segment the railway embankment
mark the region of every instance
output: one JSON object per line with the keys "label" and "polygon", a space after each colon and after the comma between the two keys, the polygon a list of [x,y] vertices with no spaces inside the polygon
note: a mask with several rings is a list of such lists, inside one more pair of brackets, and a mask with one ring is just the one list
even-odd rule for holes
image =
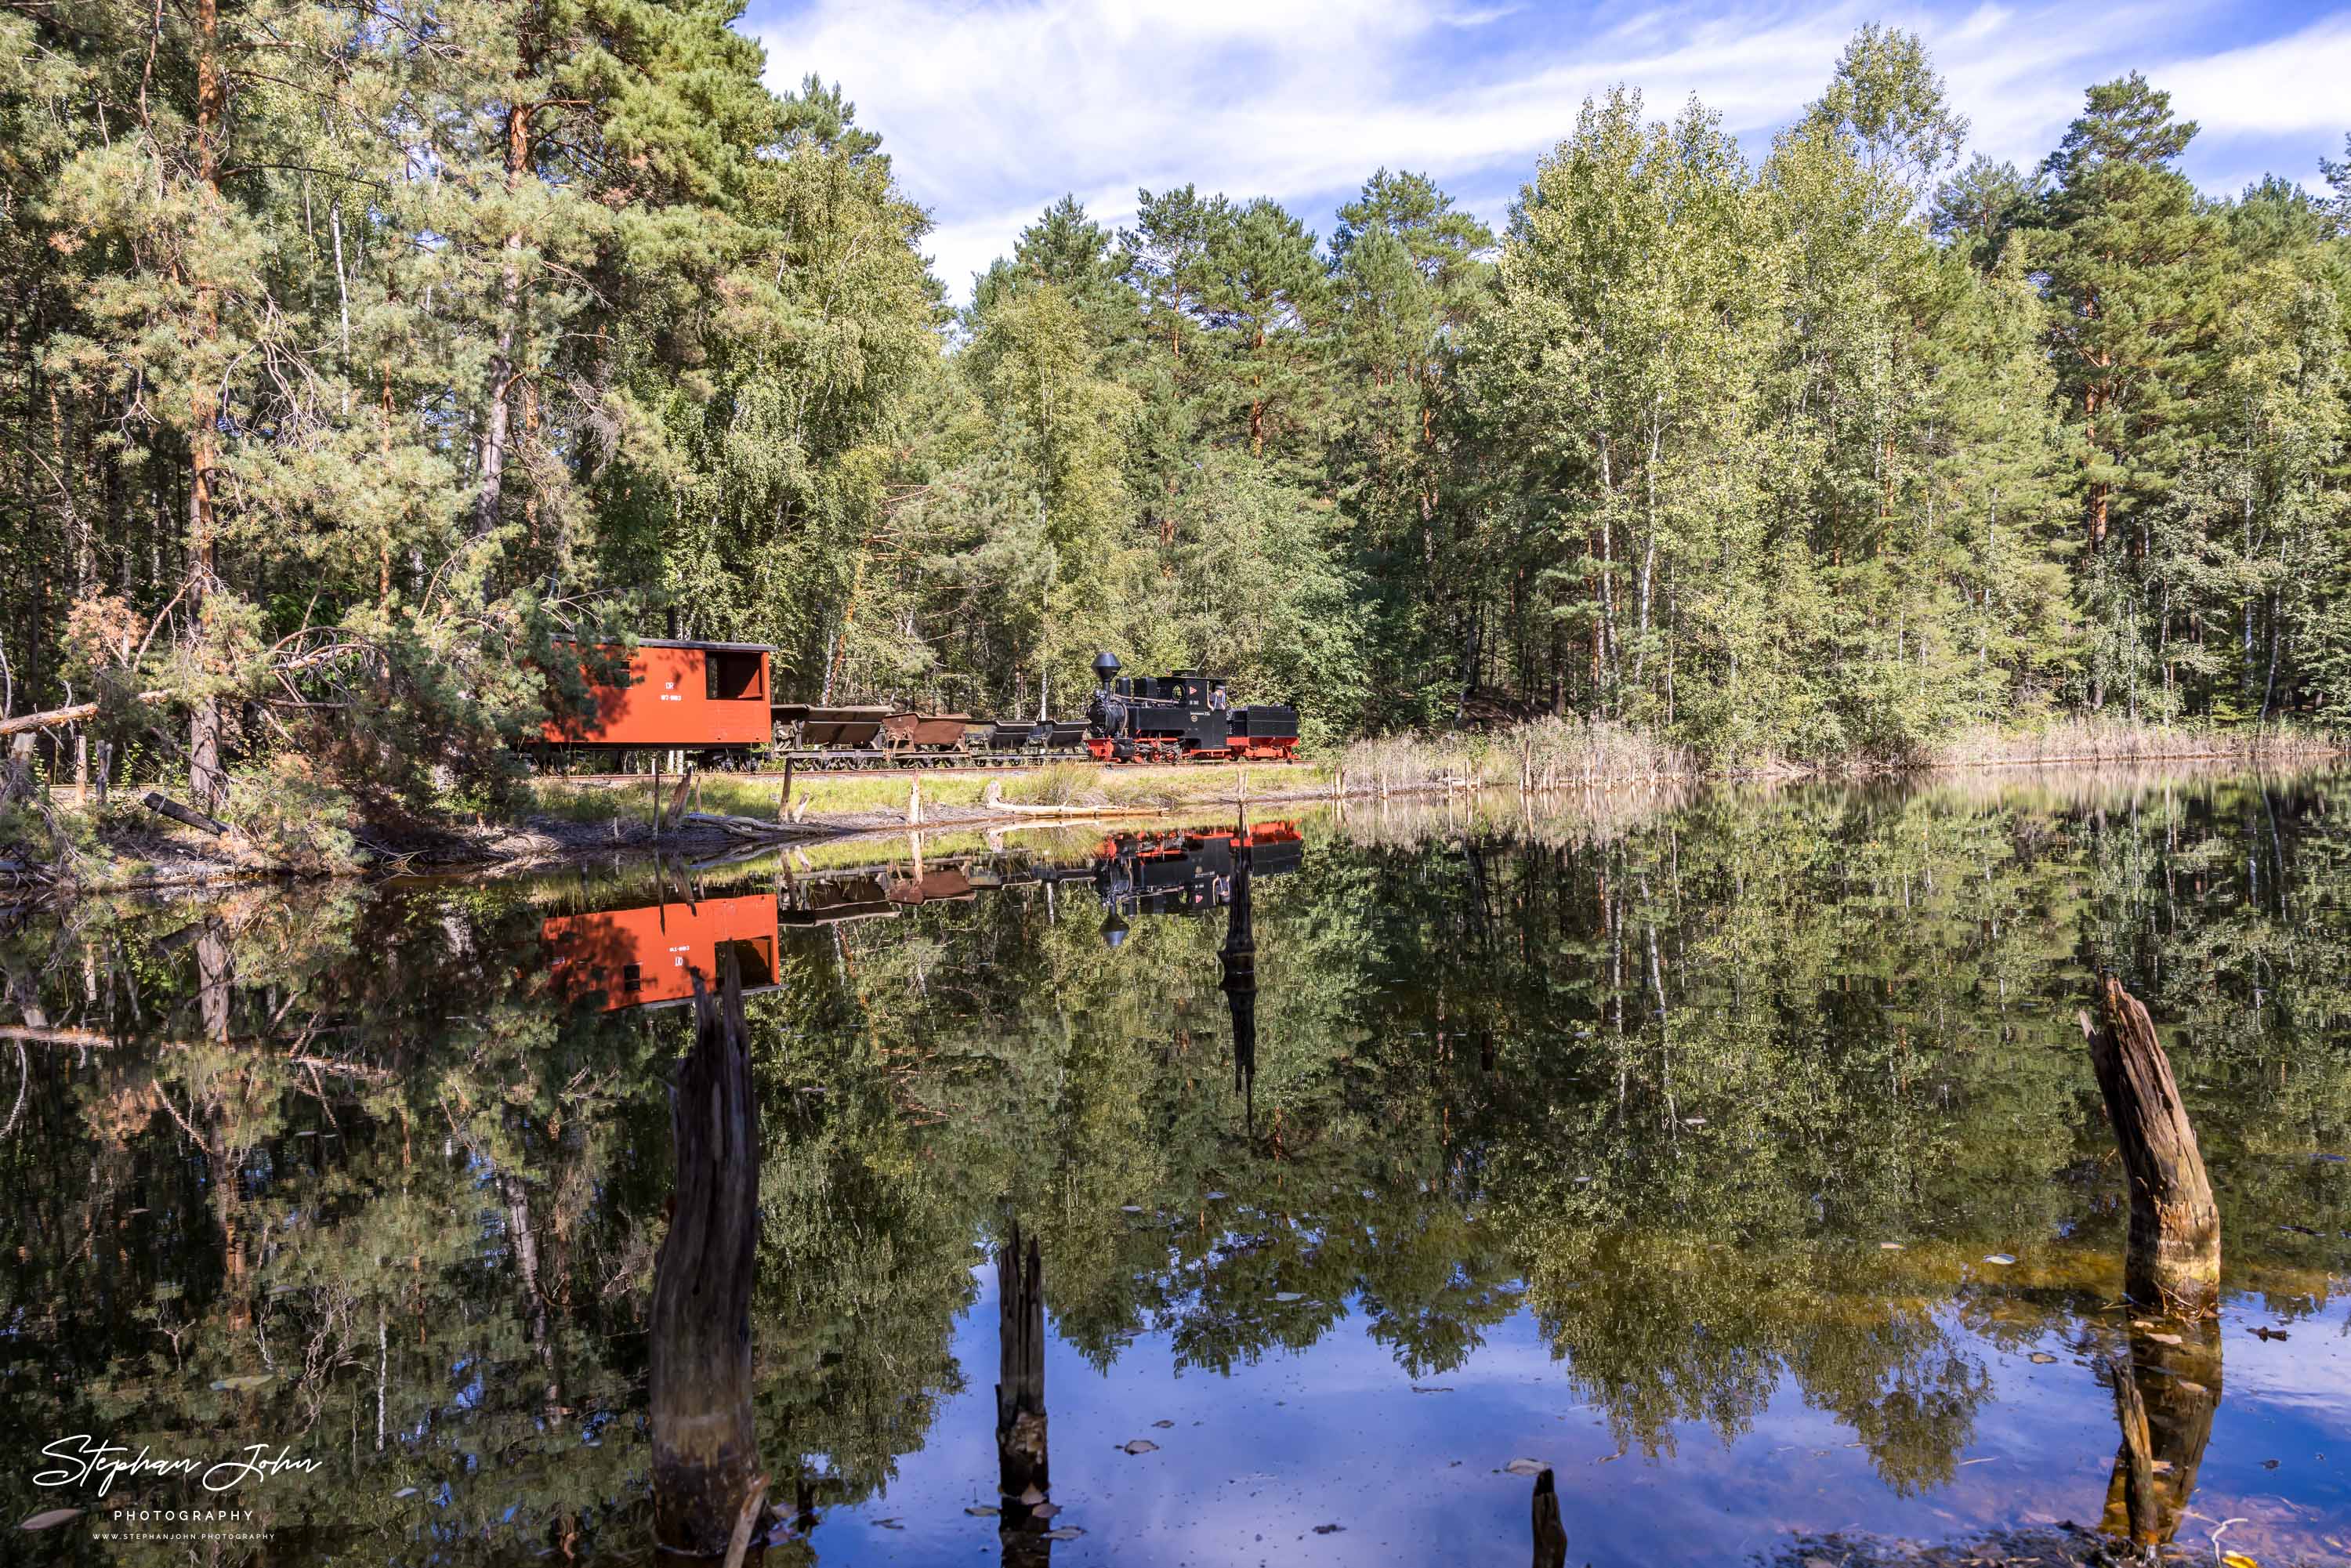
{"label": "railway embankment", "polygon": [[366,812],[347,799],[325,794],[296,802],[260,789],[235,789],[222,818],[210,818],[156,790],[78,800],[69,788],[23,798],[0,822],[0,903],[99,893],[183,889],[263,879],[533,869],[590,855],[655,853],[703,860],[757,844],[804,844],[852,835],[1152,816],[1252,803],[1329,800],[1337,772],[1326,764],[1115,768],[1071,763],[1028,768],[795,776],[740,772],[521,780],[500,810],[453,810],[430,819],[392,811]]}
{"label": "railway embankment", "polygon": [[20,798],[0,816],[0,903],[104,892],[188,888],[249,879],[522,870],[614,852],[706,859],[767,844],[803,844],[848,836],[1155,816],[1330,801],[1506,790],[1541,799],[1733,780],[1790,780],[1924,772],[1962,776],[2022,767],[2070,771],[2127,768],[2309,767],[2345,756],[2344,737],[2320,733],[2074,723],[2036,732],[1970,732],[1907,755],[1809,761],[1767,758],[1728,767],[1633,729],[1603,722],[1542,719],[1498,731],[1362,740],[1311,762],[1204,766],[1054,766],[791,775],[746,772],[523,779],[495,809],[445,810],[430,818],[363,810],[345,797],[236,788],[223,821],[207,820],[152,790],[93,801],[59,788]]}

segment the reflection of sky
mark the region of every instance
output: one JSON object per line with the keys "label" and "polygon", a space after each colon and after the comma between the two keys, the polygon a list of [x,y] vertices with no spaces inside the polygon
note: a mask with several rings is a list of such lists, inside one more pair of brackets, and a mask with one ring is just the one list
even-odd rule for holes
{"label": "reflection of sky", "polygon": [[[1528,1552],[1530,1480],[1501,1470],[1522,1455],[1554,1466],[1573,1563],[1743,1562],[1800,1533],[1864,1531],[1934,1541],[2007,1525],[2097,1521],[2116,1440],[2109,1395],[2067,1342],[2077,1323],[2003,1354],[1944,1311],[1940,1323],[1962,1353],[1987,1364],[1997,1385],[1950,1483],[1905,1500],[1882,1484],[1849,1427],[1807,1405],[1788,1375],[1752,1429],[1728,1446],[1698,1423],[1676,1427],[1671,1455],[1619,1457],[1598,1412],[1581,1403],[1526,1312],[1498,1325],[1464,1366],[1420,1385],[1449,1391],[1420,1394],[1354,1312],[1303,1355],[1271,1354],[1229,1376],[1174,1374],[1167,1335],[1143,1335],[1102,1375],[1054,1339],[1046,1376],[1056,1523],[1087,1532],[1053,1549],[1057,1562],[1158,1564],[1447,1563],[1515,1561]],[[2224,1393],[2180,1544],[2203,1552],[2218,1522],[2238,1517],[2223,1544],[2266,1561],[2351,1540],[2351,1323],[2304,1321],[2284,1343],[2259,1341],[2250,1330],[2266,1318],[2240,1302],[2225,1318]],[[967,1391],[943,1405],[927,1449],[905,1458],[887,1496],[830,1515],[814,1538],[825,1563],[956,1562],[997,1555],[996,1521],[963,1510],[997,1502],[993,1400],[997,1359],[994,1272],[979,1270],[981,1296],[955,1329]],[[1131,1458],[1119,1446],[1143,1437],[1160,1449]],[[2034,1349],[2057,1355],[2054,1364],[2032,1364]]]}

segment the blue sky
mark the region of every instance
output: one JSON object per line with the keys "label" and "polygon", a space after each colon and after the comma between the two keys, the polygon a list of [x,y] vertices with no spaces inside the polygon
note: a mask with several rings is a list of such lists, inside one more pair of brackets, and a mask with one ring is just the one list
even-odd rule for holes
{"label": "blue sky", "polygon": [[840,83],[893,155],[900,182],[937,224],[925,250],[956,298],[1045,204],[1070,191],[1109,225],[1130,218],[1136,188],[1191,183],[1236,196],[1273,195],[1328,235],[1334,207],[1380,165],[1425,171],[1489,221],[1499,221],[1538,156],[1570,131],[1583,99],[1620,81],[1642,88],[1653,113],[1667,116],[1693,91],[1721,113],[1754,156],[1819,91],[1853,28],[1873,19],[1920,32],[1974,130],[1970,148],[2027,165],[2054,142],[2090,83],[2140,68],[2204,128],[2185,165],[2207,190],[2229,193],[2269,171],[2314,184],[2321,155],[2339,156],[2351,121],[2351,5],[2049,0],[1903,5],[1689,4],[1632,7],[1466,0],[754,0],[738,26],[766,44],[770,85],[788,89],[810,71]]}

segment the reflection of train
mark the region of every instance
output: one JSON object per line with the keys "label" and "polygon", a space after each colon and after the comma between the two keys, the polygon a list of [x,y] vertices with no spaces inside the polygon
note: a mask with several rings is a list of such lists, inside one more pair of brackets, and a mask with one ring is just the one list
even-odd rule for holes
{"label": "reflection of train", "polygon": [[721,955],[730,950],[737,956],[745,992],[772,988],[777,976],[778,933],[777,901],[769,893],[657,904],[548,919],[542,928],[542,942],[558,988],[567,995],[603,994],[606,1009],[674,1005],[691,998],[693,973],[700,972],[706,984],[715,982]]}
{"label": "reflection of train", "polygon": [[1123,944],[1130,917],[1144,915],[1199,913],[1227,905],[1233,895],[1236,847],[1249,845],[1253,876],[1276,875],[1297,870],[1302,865],[1304,844],[1293,822],[1270,821],[1245,828],[1153,830],[1115,834],[1098,846],[1091,874],[1107,915],[1102,935],[1113,948]]}
{"label": "reflection of train", "polygon": [[672,897],[659,903],[547,918],[540,932],[545,961],[558,992],[568,997],[601,996],[604,1009],[672,1006],[690,999],[694,972],[712,980],[726,952],[736,954],[746,992],[772,988],[778,979],[781,949],[790,931],[889,917],[927,904],[969,901],[980,893],[1026,884],[1090,883],[1104,909],[1103,939],[1113,947],[1124,941],[1130,916],[1195,912],[1222,907],[1232,898],[1235,846],[1250,844],[1255,875],[1282,874],[1301,866],[1303,845],[1294,823],[1272,821],[1246,828],[1157,829],[1117,833],[1102,841],[1090,854],[1069,864],[1015,854],[987,853],[787,875],[780,891]]}
{"label": "reflection of train", "polygon": [[[774,649],[767,645],[664,640],[641,643],[626,654],[626,684],[589,677],[590,712],[549,718],[537,739],[545,760],[561,753],[610,757],[648,750],[684,750],[704,766],[739,766],[758,758],[823,769],[1018,765],[1060,760],[1101,762],[1292,760],[1298,740],[1298,713],[1285,705],[1231,706],[1225,680],[1191,669],[1159,677],[1121,677],[1118,659],[1105,653],[1093,661],[1100,683],[1084,719],[1005,720],[883,705],[831,706],[775,701],[771,678]],[[622,651],[605,645],[593,652],[617,663]]]}

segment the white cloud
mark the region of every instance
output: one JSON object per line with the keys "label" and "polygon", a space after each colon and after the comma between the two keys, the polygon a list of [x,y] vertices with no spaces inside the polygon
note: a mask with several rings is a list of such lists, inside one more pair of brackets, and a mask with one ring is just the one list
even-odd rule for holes
{"label": "white cloud", "polygon": [[2325,19],[2292,36],[2169,66],[2157,83],[2171,91],[2176,111],[2199,121],[2208,133],[2292,134],[2304,131],[2335,137],[2351,129],[2351,14]]}
{"label": "white cloud", "polygon": [[1975,130],[1975,148],[2027,165],[2054,142],[2087,84],[2139,66],[2206,128],[2231,173],[2283,137],[2278,172],[2304,178],[2345,115],[2333,84],[2351,79],[2351,12],[2323,18],[2293,36],[2206,54],[2162,44],[2216,20],[2218,0],[2195,7],[2145,0],[2088,9],[2051,1],[1886,10],[1855,0],[1816,5],[1660,5],[1630,14],[1426,0],[1339,0],[1317,5],[1245,0],[811,0],[788,19],[749,22],[768,47],[772,78],[787,87],[810,69],[845,87],[865,125],[882,133],[907,192],[934,211],[935,269],[956,296],[1046,204],[1071,191],[1106,225],[1130,216],[1134,189],[1181,183],[1291,202],[1327,232],[1330,201],[1381,165],[1424,170],[1457,188],[1508,193],[1573,125],[1583,99],[1621,81],[1641,87],[1653,113],[1669,114],[1695,92],[1757,152],[1821,89],[1853,28],[1872,18],[1920,30]]}

